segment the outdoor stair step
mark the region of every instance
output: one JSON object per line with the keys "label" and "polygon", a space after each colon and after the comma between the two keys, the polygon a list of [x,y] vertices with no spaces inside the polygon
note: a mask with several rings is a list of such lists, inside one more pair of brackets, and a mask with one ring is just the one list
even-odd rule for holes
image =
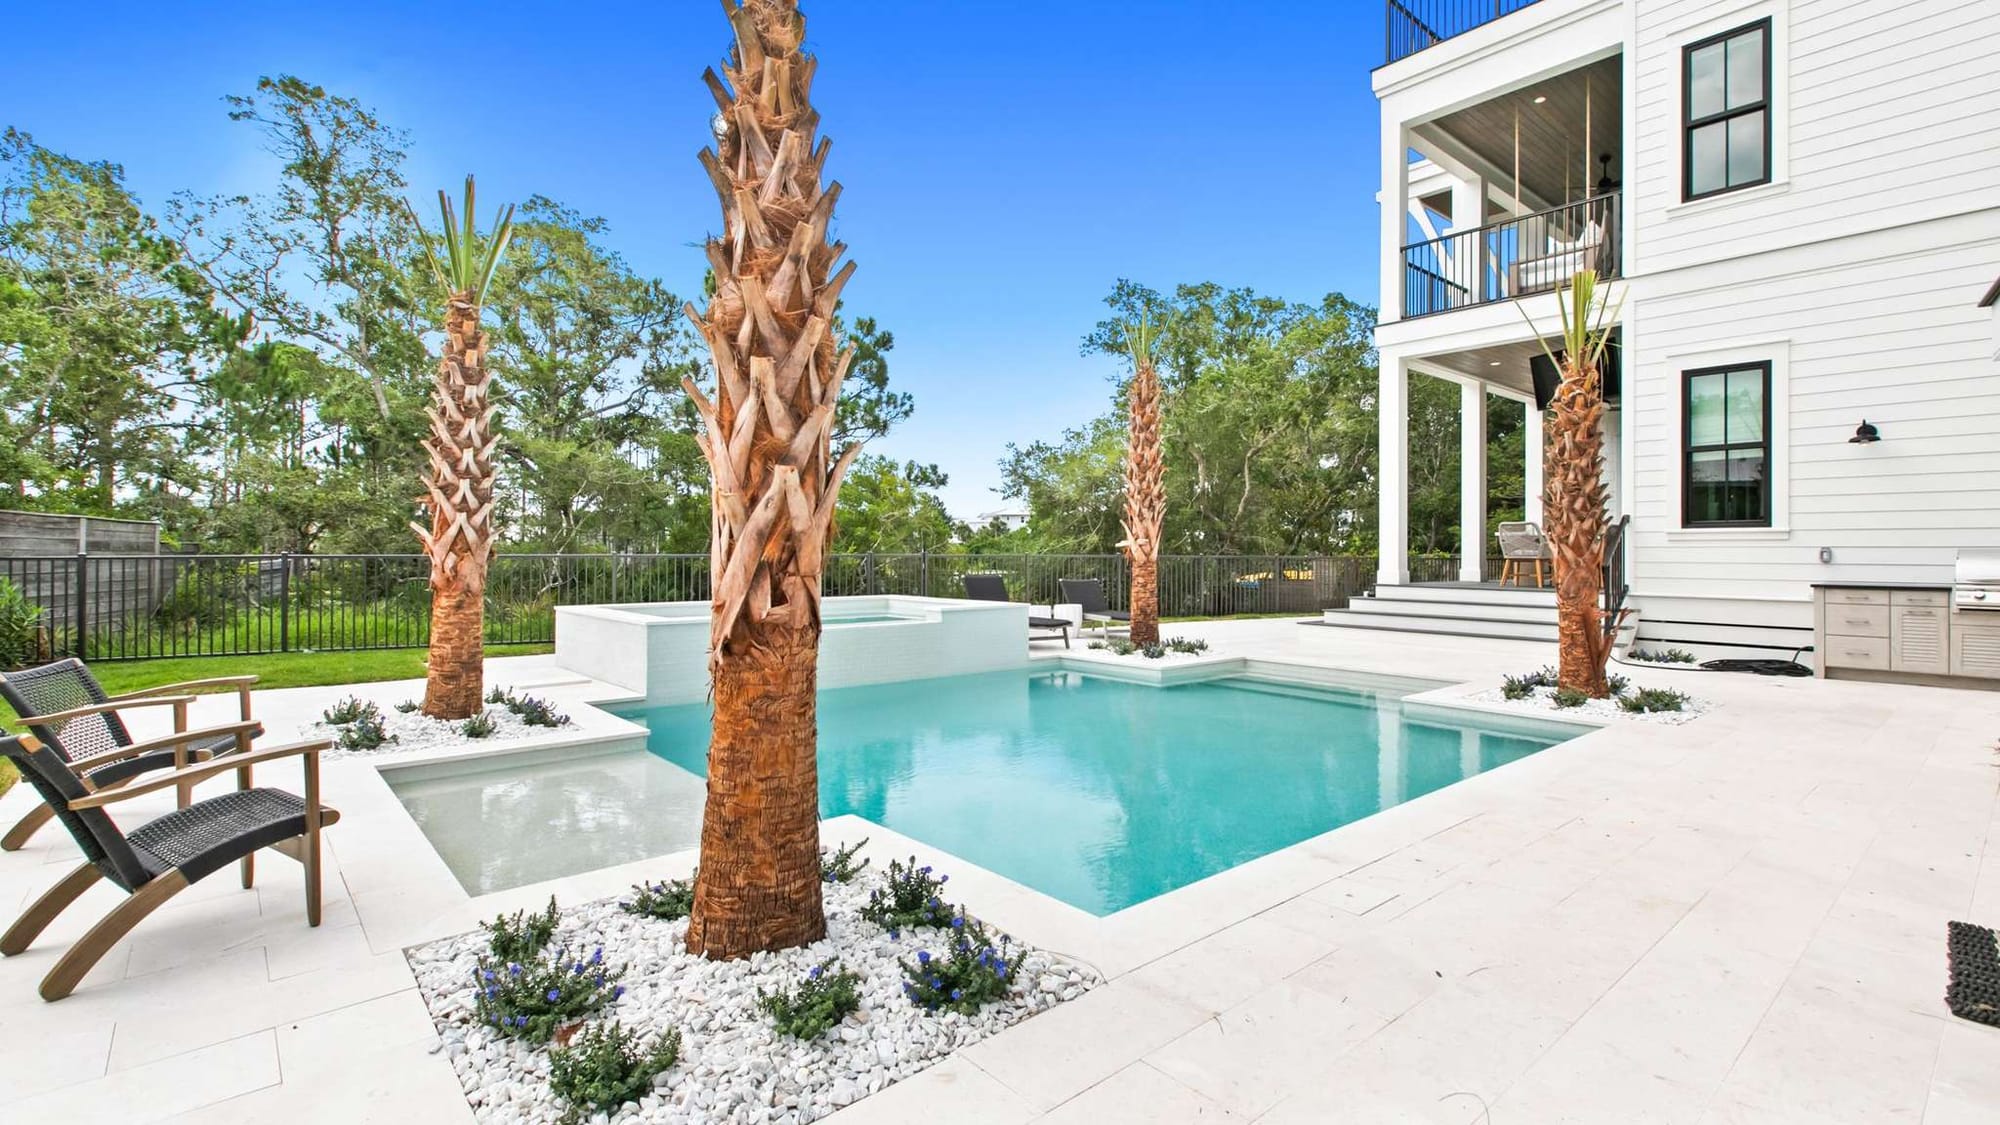
{"label": "outdoor stair step", "polygon": [[1554,607],[1555,591],[1551,588],[1542,589],[1465,583],[1461,584],[1377,585],[1373,595],[1377,600],[1401,602],[1438,602],[1460,604]]}
{"label": "outdoor stair step", "polygon": [[1520,605],[1508,603],[1488,603],[1385,599],[1364,597],[1352,599],[1349,604],[1350,612],[1363,615],[1379,615],[1495,621],[1555,625],[1557,621],[1557,611],[1554,605]]}

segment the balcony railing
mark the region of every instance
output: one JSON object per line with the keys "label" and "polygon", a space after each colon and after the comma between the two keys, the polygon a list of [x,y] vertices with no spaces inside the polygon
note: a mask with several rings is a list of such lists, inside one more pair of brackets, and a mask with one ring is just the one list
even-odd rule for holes
{"label": "balcony railing", "polygon": [[1537,0],[1387,0],[1386,61],[1392,63],[1537,2]]}
{"label": "balcony railing", "polygon": [[1584,269],[1595,269],[1600,277],[1617,277],[1621,194],[1612,191],[1589,199],[1404,246],[1402,316],[1407,319],[1556,289]]}

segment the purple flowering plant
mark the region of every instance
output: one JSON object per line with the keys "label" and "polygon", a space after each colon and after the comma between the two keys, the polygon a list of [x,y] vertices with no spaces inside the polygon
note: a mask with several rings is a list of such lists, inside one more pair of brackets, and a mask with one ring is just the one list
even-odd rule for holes
{"label": "purple flowering plant", "polygon": [[624,968],[606,964],[601,946],[585,956],[564,947],[526,962],[499,963],[482,959],[474,971],[476,1019],[505,1035],[534,1042],[548,1042],[560,1027],[572,1024],[622,997]]}
{"label": "purple flowering plant", "polygon": [[872,890],[868,901],[860,911],[864,918],[894,933],[904,928],[919,927],[942,928],[948,926],[958,911],[943,899],[943,888],[949,877],[934,874],[931,867],[918,865],[913,856],[907,864],[900,861],[890,861],[885,882]]}
{"label": "purple flowering plant", "polygon": [[838,968],[837,959],[829,959],[808,970],[806,976],[791,988],[774,992],[758,991],[758,1006],[773,1018],[775,1029],[782,1033],[805,1041],[816,1038],[841,1022],[860,1007],[859,974]]}
{"label": "purple flowering plant", "polygon": [[947,924],[948,941],[941,954],[921,949],[914,958],[900,961],[904,976],[903,993],[913,1004],[930,1011],[946,1010],[968,1015],[976,1013],[983,1005],[1002,999],[1012,991],[1016,972],[1015,957],[1004,934],[994,938],[981,923],[967,918],[961,910]]}

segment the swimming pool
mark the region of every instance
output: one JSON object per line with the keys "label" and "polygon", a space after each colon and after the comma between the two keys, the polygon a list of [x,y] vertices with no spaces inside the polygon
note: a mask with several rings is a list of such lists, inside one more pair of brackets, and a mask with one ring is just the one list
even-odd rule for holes
{"label": "swimming pool", "polygon": [[[1415,683],[1401,690],[1293,686],[1238,677],[1161,687],[1065,671],[998,673],[864,686],[821,692],[819,758],[822,816],[854,814],[953,854],[1094,914],[1106,915],[1538,751],[1581,732],[1553,724],[1441,720],[1435,710],[1405,707],[1401,696],[1436,685]],[[700,704],[620,711],[647,728],[651,753],[694,774],[704,773],[710,712]]]}

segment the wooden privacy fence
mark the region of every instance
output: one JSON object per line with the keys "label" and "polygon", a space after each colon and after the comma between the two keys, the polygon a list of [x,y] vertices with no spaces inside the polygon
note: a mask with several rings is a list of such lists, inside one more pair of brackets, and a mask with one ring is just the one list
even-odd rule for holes
{"label": "wooden privacy fence", "polygon": [[[27,598],[43,608],[42,626],[50,638],[88,630],[101,623],[88,616],[114,605],[150,613],[173,585],[181,556],[160,553],[160,527],[156,522],[7,510],[0,512],[0,574],[10,578]],[[131,560],[129,564],[105,567],[98,576],[105,585],[96,598],[87,597],[82,585],[91,575],[75,561],[83,554]]]}
{"label": "wooden privacy fence", "polygon": [[[0,558],[0,574],[45,608],[45,654],[99,660],[422,647],[429,642],[428,562],[421,555],[102,555],[95,553]],[[707,554],[507,554],[492,559],[486,598],[486,638],[489,644],[545,644],[553,642],[555,606],[705,600],[710,596]],[[1166,617],[1211,617],[1253,614],[1315,614],[1373,589],[1376,560],[1365,556],[1162,556],[1159,566],[1160,613]],[[1064,554],[968,555],[923,553],[829,556],[823,580],[829,596],[886,595],[961,597],[964,574],[1002,574],[1014,600],[1046,604],[1060,600],[1060,579],[1097,578],[1114,608],[1126,608],[1129,575],[1122,555]],[[1459,574],[1455,558],[1417,557],[1410,561],[1414,581],[1449,581]]]}

